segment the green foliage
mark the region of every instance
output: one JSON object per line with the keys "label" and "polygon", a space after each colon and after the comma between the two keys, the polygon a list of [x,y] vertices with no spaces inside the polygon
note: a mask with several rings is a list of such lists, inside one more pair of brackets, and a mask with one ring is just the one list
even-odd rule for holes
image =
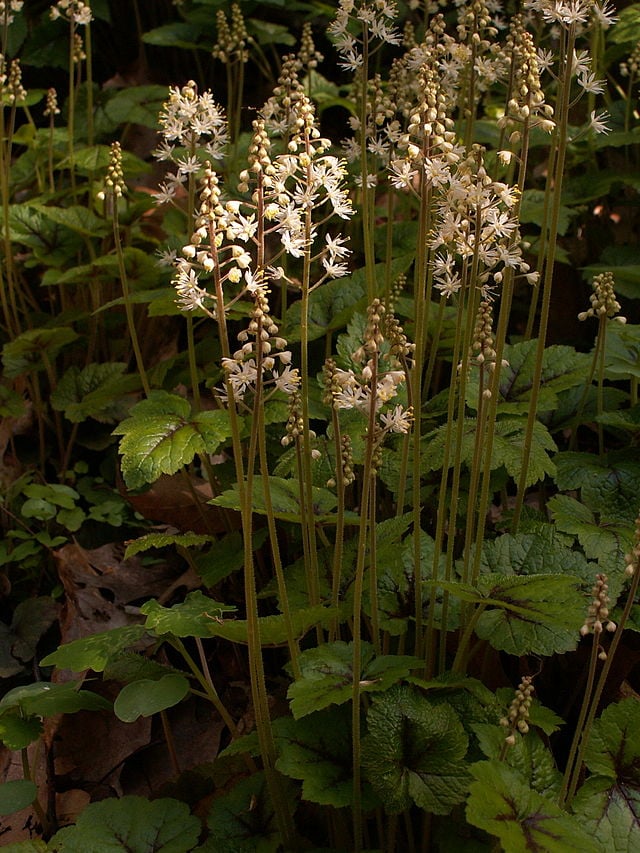
{"label": "green foliage", "polygon": [[[353,790],[352,743],[350,733],[351,714],[348,708],[343,705],[312,713],[299,719],[285,717],[279,718],[274,724],[278,754],[277,769],[288,777],[302,781],[302,800],[341,809],[353,803]],[[376,802],[368,788],[365,793],[367,800],[365,807],[373,807]]]}
{"label": "green foliage", "polygon": [[516,655],[531,654],[549,655],[574,650],[578,640],[578,632],[584,620],[582,609],[584,599],[579,589],[578,578],[556,574],[502,575],[487,574],[480,577],[477,587],[451,582],[442,582],[442,586],[461,599],[481,606],[475,630],[479,638],[487,640],[494,648]]}
{"label": "green foliage", "polygon": [[166,608],[152,600],[143,605],[141,611],[146,617],[145,628],[158,635],[171,634],[178,637],[185,637],[189,636],[202,637],[212,636],[213,625],[221,623],[225,614],[234,612],[236,608],[211,600],[200,591],[196,591],[188,594],[183,603]]}
{"label": "green foliage", "polygon": [[229,418],[227,413],[219,410],[193,413],[187,400],[174,394],[155,390],[149,399],[141,401],[132,409],[131,416],[118,425],[113,433],[124,436],[119,443],[122,456],[122,473],[129,489],[138,489],[155,481],[162,474],[172,474],[193,460],[197,454],[214,453],[230,435]]}
{"label": "green foliage", "polygon": [[[300,486],[298,480],[269,476],[268,482],[274,517],[286,521],[300,522],[303,518],[300,505]],[[337,498],[331,491],[314,485],[312,491],[314,513],[319,516],[318,521],[330,521],[332,512],[337,504]],[[212,504],[230,509],[241,510],[240,489],[236,483],[233,488],[212,500]],[[259,514],[266,514],[263,477],[259,476],[254,479],[254,489],[252,497],[252,510]]]}
{"label": "green foliage", "polygon": [[101,422],[113,422],[121,411],[120,400],[128,393],[136,388],[138,384],[136,378],[123,375],[126,368],[125,363],[93,363],[80,370],[77,366],[71,366],[61,378],[51,396],[51,406],[58,411],[62,411],[67,419],[74,423],[79,423],[91,418]]}
{"label": "green foliage", "polygon": [[[521,472],[522,457],[521,450],[526,425],[525,420],[513,417],[507,417],[496,422],[496,431],[492,450],[491,469],[495,470],[504,467],[510,476],[517,480]],[[550,457],[550,453],[556,450],[556,446],[547,429],[541,422],[537,421],[534,426],[532,452],[527,469],[526,485],[529,486],[555,473],[555,467]],[[446,440],[448,427],[444,424],[428,436],[425,443],[425,453],[423,459],[424,472],[440,469],[443,465]],[[464,422],[460,452],[462,461],[470,467],[473,461],[477,424],[474,419],[468,418]],[[455,438],[452,443],[454,451],[457,451]],[[454,464],[452,455],[450,465]]]}
{"label": "green foliage", "polygon": [[81,672],[88,669],[98,672],[102,672],[112,656],[116,655],[121,651],[132,646],[142,638],[145,632],[144,627],[137,625],[116,628],[73,641],[63,645],[42,659],[41,666],[55,666],[60,669],[68,669],[75,672]]}
{"label": "green foliage", "polygon": [[35,656],[37,644],[42,636],[56,620],[58,608],[53,600],[47,597],[37,597],[26,599],[18,604],[13,614],[10,626],[0,622],[0,677],[6,678],[24,671],[24,665],[31,661]]}
{"label": "green foliage", "polygon": [[204,853],[252,853],[257,850],[261,853],[276,853],[280,846],[280,839],[277,829],[273,808],[269,801],[264,776],[261,772],[238,782],[229,793],[224,794],[214,800],[207,822],[210,832],[209,840],[202,849]]}
{"label": "green foliage", "polygon": [[597,853],[603,849],[583,827],[578,819],[561,810],[555,802],[532,789],[523,775],[516,770],[497,760],[479,762],[471,766],[473,777],[466,812],[467,821],[498,838],[504,849],[508,851],[543,850],[547,853],[564,853],[568,850],[578,848],[589,853]]}
{"label": "green foliage", "polygon": [[200,821],[190,814],[186,804],[167,798],[150,801],[138,796],[127,796],[118,800],[112,799],[90,804],[80,815],[76,825],[59,830],[53,838],[48,848],[53,853],[85,853],[90,850],[94,853],[107,853],[107,851],[126,850],[132,853],[186,853],[196,846],[200,830]]}
{"label": "green foliage", "polygon": [[368,733],[363,742],[363,766],[371,785],[382,801],[388,814],[397,814],[414,803],[421,808],[434,814],[446,814],[464,798],[470,778],[464,759],[468,744],[467,736],[458,717],[450,706],[445,703],[433,704],[414,687],[399,685],[374,698],[367,716]]}
{"label": "green foliage", "polygon": [[13,378],[36,371],[44,371],[61,350],[77,340],[78,334],[70,327],[36,329],[26,331],[9,342],[5,343],[2,349],[2,360],[5,375],[9,378]]}
{"label": "green foliage", "polygon": [[[506,752],[504,759],[508,765],[520,774],[532,790],[551,800],[558,799],[562,782],[562,775],[556,767],[553,755],[537,733],[531,730],[524,735],[517,733],[515,742]],[[506,734],[505,729],[499,726],[486,724],[475,724],[472,729],[478,738],[478,743],[485,756],[490,759],[498,759],[503,748]]]}
{"label": "green foliage", "polygon": [[[21,754],[25,778],[0,785],[0,813],[32,807],[31,830],[50,836],[45,804],[37,801],[43,751],[51,746],[51,717],[83,711],[114,715],[121,725],[153,717],[153,754],[161,723],[173,761],[185,771],[166,790],[186,801],[133,797],[94,803],[51,840],[9,845],[8,850],[166,853],[433,847],[446,853],[594,850],[634,851],[640,847],[638,712],[634,699],[605,707],[624,687],[638,690],[630,632],[638,629],[637,576],[624,568],[637,557],[640,324],[610,321],[594,301],[585,324],[590,278],[611,270],[624,315],[636,320],[640,275],[634,203],[638,190],[638,3],[626,4],[613,24],[607,4],[574,26],[532,8],[524,24],[549,67],[524,122],[519,58],[526,55],[510,4],[495,31],[447,3],[429,31],[412,4],[401,4],[386,24],[384,3],[331,26],[337,5],[311,0],[232,3],[214,0],[132,5],[92,0],[93,26],[53,19],[41,3],[8,10],[2,31],[4,120],[0,152],[0,341],[2,369],[0,384],[0,742]],[[607,652],[580,635],[597,573],[619,629]],[[510,737],[499,723],[514,697],[507,683],[526,672],[539,693]],[[208,717],[207,747],[226,746],[197,768],[180,747]],[[566,742],[586,745],[572,779],[561,778]],[[47,781],[51,800],[64,779],[93,792],[95,781],[54,775]],[[230,143],[217,147],[223,125],[214,102],[224,96]],[[150,85],[143,73],[148,64],[178,86]],[[425,109],[425,81],[449,94]],[[58,86],[59,112],[44,110],[48,100],[48,78]],[[414,37],[431,45],[419,63],[409,47]],[[604,105],[612,132],[593,133]],[[79,673],[83,682],[60,680],[50,667]],[[569,677],[586,688],[566,697],[562,683]],[[143,69],[124,67],[142,43]],[[605,706],[593,726],[586,712],[593,701]],[[255,116],[265,116],[265,138],[253,136]],[[18,65],[28,93],[13,97]],[[405,46],[387,30],[407,24]],[[595,678],[582,667],[592,647]],[[545,704],[568,710],[566,723]],[[104,68],[124,69],[105,81]]]}
{"label": "green foliage", "polygon": [[[297,719],[335,704],[343,704],[351,699],[354,675],[353,644],[339,641],[304,651],[299,659],[302,677],[291,685],[288,692],[293,716]],[[420,659],[414,657],[386,655],[376,657],[373,647],[363,642],[361,652],[361,666],[357,675],[362,692],[385,691],[392,685],[409,675],[410,671],[422,665]]]}
{"label": "green foliage", "polygon": [[29,806],[35,799],[37,795],[37,786],[31,780],[14,780],[0,784],[0,815],[7,815],[25,808]]}
{"label": "green foliage", "polygon": [[133,722],[141,716],[146,717],[167,709],[181,702],[189,692],[189,681],[183,676],[176,673],[170,673],[161,676],[158,680],[144,679],[133,681],[122,688],[114,703],[114,714],[121,720],[125,722]]}

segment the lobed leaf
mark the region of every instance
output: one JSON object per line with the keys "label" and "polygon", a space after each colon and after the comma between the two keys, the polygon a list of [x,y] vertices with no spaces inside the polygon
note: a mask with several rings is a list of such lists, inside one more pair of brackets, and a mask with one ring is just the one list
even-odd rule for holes
{"label": "lobed leaf", "polygon": [[374,697],[367,716],[368,733],[362,743],[362,764],[368,778],[389,814],[397,814],[415,804],[422,809],[433,814],[447,814],[458,803],[464,799],[470,778],[464,759],[468,744],[468,739],[459,718],[447,702],[433,703],[414,688],[407,685],[397,685],[380,695]]}
{"label": "lobed leaf", "polygon": [[[288,692],[292,714],[297,719],[335,704],[340,705],[352,699],[354,674],[353,665],[353,643],[337,641],[304,651],[299,658],[301,677],[290,686]],[[360,670],[357,675],[361,692],[372,692],[383,691],[410,674],[411,670],[424,665],[420,658],[391,655],[375,656],[373,645],[362,642]]]}
{"label": "lobed leaf", "polygon": [[161,605],[155,600],[148,601],[141,607],[140,612],[147,617],[145,623],[145,629],[158,635],[171,634],[177,637],[194,637],[203,638],[212,636],[213,626],[221,622],[224,614],[235,612],[236,608],[215,601],[207,596],[199,589],[188,594],[183,602],[168,608]]}
{"label": "lobed leaf", "polygon": [[547,853],[566,853],[570,850],[579,850],[583,853],[599,853],[603,849],[582,826],[578,819],[562,811],[555,802],[530,788],[522,774],[497,760],[479,762],[470,767],[474,780],[470,786],[466,812],[467,822],[498,838],[505,851],[543,851]]}
{"label": "lobed leaf", "polygon": [[40,666],[55,666],[59,669],[68,669],[74,672],[82,672],[90,669],[96,672],[102,672],[109,661],[123,650],[136,644],[145,634],[145,627],[138,625],[132,626],[123,626],[72,641],[59,647],[40,661]]}
{"label": "lobed leaf", "polygon": [[129,853],[186,853],[194,848],[197,843],[201,828],[199,819],[190,814],[187,805],[174,799],[165,798],[150,801],[138,796],[126,796],[119,799],[108,799],[88,805],[79,815],[76,824],[58,831],[50,843],[49,849],[57,853],[95,853],[125,850]]}

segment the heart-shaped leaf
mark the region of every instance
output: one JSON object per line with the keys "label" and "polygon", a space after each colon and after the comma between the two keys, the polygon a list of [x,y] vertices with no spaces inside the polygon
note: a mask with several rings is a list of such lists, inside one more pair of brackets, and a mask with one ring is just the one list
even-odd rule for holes
{"label": "heart-shaped leaf", "polygon": [[556,802],[531,789],[522,775],[502,762],[495,760],[476,763],[470,769],[476,781],[471,784],[466,813],[468,822],[484,830],[499,839],[505,851],[543,851],[547,853],[566,853],[577,849],[584,853],[599,853],[603,849],[589,833],[584,830],[579,820],[560,809]]}
{"label": "heart-shaped leaf", "polygon": [[126,796],[120,799],[109,799],[88,805],[79,816],[76,824],[58,831],[50,843],[50,850],[62,853],[94,853],[125,850],[131,853],[186,853],[196,846],[200,830],[200,821],[190,814],[187,804],[168,798],[158,799],[151,802],[139,796]]}
{"label": "heart-shaped leaf", "polygon": [[122,474],[129,489],[137,489],[155,481],[162,474],[172,474],[191,462],[196,454],[214,453],[231,434],[228,412],[220,410],[192,413],[190,403],[180,396],[162,391],[155,391],[132,409],[131,415],[114,430],[114,434],[123,436],[120,442],[120,451],[122,455]]}
{"label": "heart-shaped leaf", "polygon": [[433,703],[418,690],[407,685],[398,685],[375,697],[367,716],[368,733],[362,744],[362,763],[371,785],[382,801],[388,814],[397,814],[415,804],[426,811],[436,814],[448,814],[455,805],[463,800],[471,778],[464,761],[468,743],[468,739],[461,722],[454,710],[445,702]]}

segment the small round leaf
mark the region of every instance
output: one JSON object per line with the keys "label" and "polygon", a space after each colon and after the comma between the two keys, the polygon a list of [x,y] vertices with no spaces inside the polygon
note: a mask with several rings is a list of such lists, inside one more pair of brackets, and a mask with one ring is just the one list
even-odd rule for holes
{"label": "small round leaf", "polygon": [[150,716],[177,704],[189,693],[189,682],[185,677],[176,673],[169,673],[158,680],[144,679],[133,682],[123,688],[114,703],[114,712],[119,719],[125,722],[133,722],[141,716]]}

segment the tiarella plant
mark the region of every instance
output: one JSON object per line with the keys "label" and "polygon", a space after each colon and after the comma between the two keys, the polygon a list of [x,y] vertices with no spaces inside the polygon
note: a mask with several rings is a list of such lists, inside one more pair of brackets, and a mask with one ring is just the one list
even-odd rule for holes
{"label": "tiarella plant", "polygon": [[[640,845],[635,635],[640,574],[639,343],[636,203],[638,3],[617,10],[608,0],[428,3],[340,0],[333,9],[309,0],[284,25],[277,4],[176,2],[169,22],[147,29],[143,7],[133,3],[141,50],[191,49],[189,70],[168,86],[97,87],[91,37],[109,17],[108,3],[58,0],[48,20],[28,19],[36,34],[69,25],[63,58],[70,85],[62,105],[54,88],[27,93],[21,77],[36,55],[20,2],[2,2],[0,169],[2,204],[0,443],[4,542],[0,548],[2,586],[0,739],[22,768],[0,786],[0,811],[8,816],[31,808],[33,833],[8,845],[16,851],[459,850],[628,851]],[[147,799],[123,782],[120,799],[92,802],[64,827],[55,803],[59,715],[75,713],[129,725],[155,725],[170,783]],[[196,708],[221,742],[205,764],[183,756],[185,708]],[[153,166],[131,154],[133,125],[154,127]],[[211,84],[224,64],[227,85]]]}

